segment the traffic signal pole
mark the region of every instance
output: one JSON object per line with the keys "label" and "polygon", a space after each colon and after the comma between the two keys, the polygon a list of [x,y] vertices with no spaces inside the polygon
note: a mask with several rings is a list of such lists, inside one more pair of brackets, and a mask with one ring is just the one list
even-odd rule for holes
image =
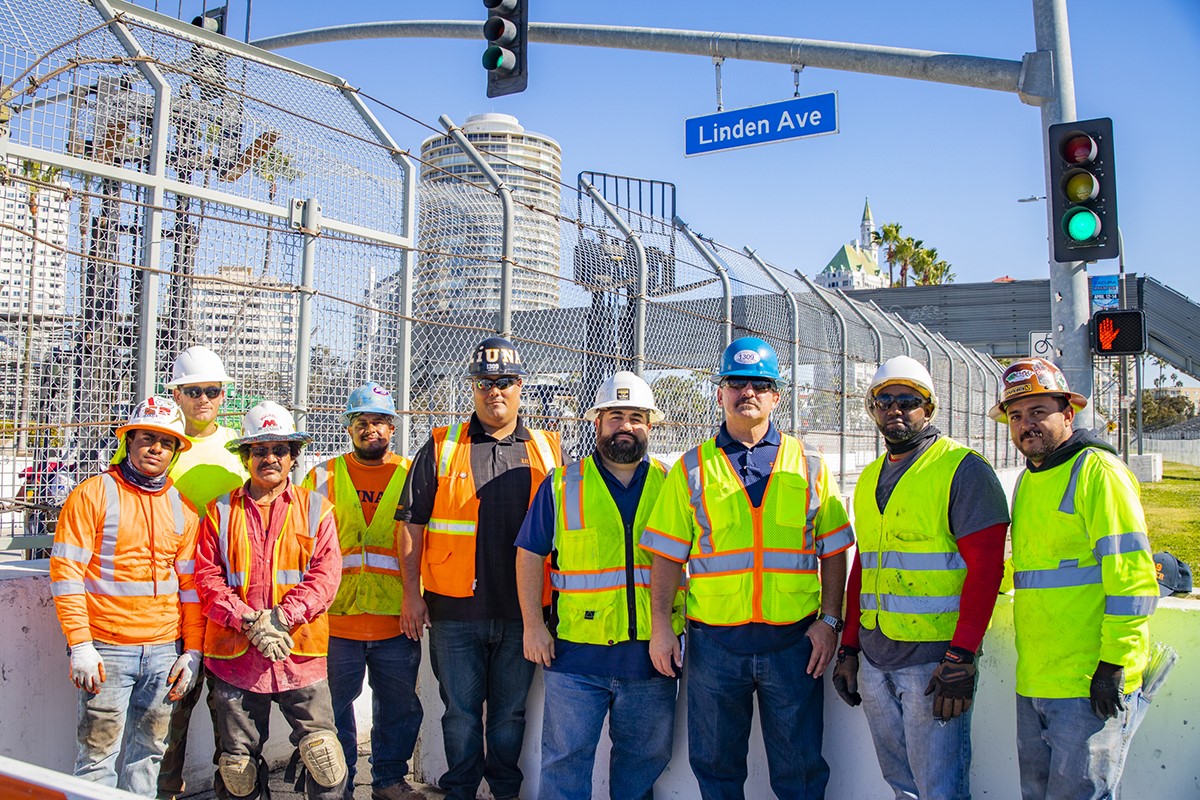
{"label": "traffic signal pole", "polygon": [[[1081,418],[1075,427],[1091,429],[1095,427],[1093,400],[1093,372],[1088,323],[1090,316],[1090,296],[1085,262],[1057,262],[1054,256],[1054,229],[1059,223],[1049,199],[1046,204],[1053,346],[1053,359],[1063,372],[1071,389],[1088,398],[1088,406],[1078,414]],[[1045,175],[1046,197],[1053,197],[1058,188],[1052,184],[1050,141],[1046,134],[1051,125],[1076,120],[1073,72],[1067,19],[1066,0],[1033,0],[1035,43],[1038,52],[1049,54],[1052,77],[1050,94],[1040,105]]]}

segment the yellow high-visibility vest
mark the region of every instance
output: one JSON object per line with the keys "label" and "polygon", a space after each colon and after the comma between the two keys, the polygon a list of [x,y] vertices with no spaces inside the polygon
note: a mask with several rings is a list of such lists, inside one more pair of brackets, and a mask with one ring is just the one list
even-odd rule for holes
{"label": "yellow high-visibility vest", "polygon": [[950,641],[958,621],[960,598],[967,570],[950,527],[948,514],[951,484],[961,462],[973,450],[947,437],[938,438],[911,464],[897,483],[882,514],[877,507],[876,492],[886,454],[867,466],[858,480],[854,495],[855,524],[862,575],[860,618],[862,627],[881,630],[891,640],[909,642]]}
{"label": "yellow high-visibility vest", "polygon": [[[555,523],[554,544],[556,568],[550,570],[557,620],[556,637],[581,644],[610,645],[629,640],[648,640],[650,636],[650,572],[653,555],[637,546],[666,477],[666,467],[652,458],[631,530],[627,531],[621,513],[592,457],[557,469],[552,473]],[[678,591],[673,605],[672,622],[676,634],[683,631],[684,593]]]}

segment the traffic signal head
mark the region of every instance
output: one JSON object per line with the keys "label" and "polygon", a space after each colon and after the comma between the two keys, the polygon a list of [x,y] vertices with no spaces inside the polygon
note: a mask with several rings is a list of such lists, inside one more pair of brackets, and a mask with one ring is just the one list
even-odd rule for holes
{"label": "traffic signal head", "polygon": [[1124,310],[1102,310],[1095,313],[1092,318],[1091,327],[1092,348],[1095,355],[1108,356],[1141,355],[1147,350],[1147,336],[1144,312],[1138,308]]}
{"label": "traffic signal head", "polygon": [[482,61],[484,68],[488,70],[487,97],[493,97],[522,92],[527,86],[526,60],[528,21],[527,10],[528,0],[482,0],[489,14],[483,29],[488,46],[483,55]]}
{"label": "traffic signal head", "polygon": [[1103,118],[1053,125],[1049,127],[1050,199],[1054,221],[1052,228],[1055,260],[1061,263],[1088,261],[1117,257],[1119,253],[1115,175],[1111,119]]}
{"label": "traffic signal head", "polygon": [[192,21],[192,25],[222,35],[226,35],[227,6],[221,6],[219,7],[207,10],[201,15],[196,16]]}

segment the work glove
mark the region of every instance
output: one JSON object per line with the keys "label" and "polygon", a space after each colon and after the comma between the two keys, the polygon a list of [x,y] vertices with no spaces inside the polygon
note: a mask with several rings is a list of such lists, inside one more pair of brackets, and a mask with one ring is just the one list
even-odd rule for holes
{"label": "work glove", "polygon": [[1090,687],[1090,700],[1093,713],[1102,721],[1115,717],[1126,708],[1124,701],[1124,672],[1121,666],[1101,661],[1092,677]]}
{"label": "work glove", "polygon": [[70,651],[70,672],[71,680],[77,688],[83,689],[93,694],[100,693],[100,684],[107,680],[103,661],[91,640],[71,646]]}
{"label": "work glove", "polygon": [[271,661],[283,661],[290,655],[294,643],[287,628],[280,619],[278,608],[249,613],[243,616],[244,631],[254,646]]}
{"label": "work glove", "polygon": [[963,648],[950,646],[940,663],[935,669],[924,693],[927,696],[934,693],[933,718],[944,722],[951,720],[966,713],[971,707],[977,680],[976,667],[974,663],[975,654]]}
{"label": "work glove", "polygon": [[199,676],[202,662],[201,652],[194,650],[189,650],[177,657],[168,674],[167,683],[173,687],[167,696],[170,701],[178,701],[194,687]]}
{"label": "work glove", "polygon": [[844,645],[838,648],[837,657],[837,662],[832,675],[833,686],[841,699],[851,707],[855,707],[861,704],[862,700],[861,694],[857,690],[857,674],[859,666],[859,648]]}

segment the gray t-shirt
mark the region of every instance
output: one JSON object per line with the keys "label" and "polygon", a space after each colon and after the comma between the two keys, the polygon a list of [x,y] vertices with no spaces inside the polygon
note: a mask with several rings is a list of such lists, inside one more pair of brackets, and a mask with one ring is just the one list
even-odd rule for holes
{"label": "gray t-shirt", "polygon": [[[979,454],[971,453],[962,460],[951,483],[949,505],[949,527],[956,539],[998,524],[1008,524],[1010,520],[1007,498],[991,466]],[[896,669],[913,665],[939,662],[949,646],[949,642],[903,642],[890,639],[879,629],[864,628],[860,628],[860,644],[863,654],[879,669]],[[885,457],[876,489],[876,502],[880,512],[884,509],[899,481],[914,462],[932,445],[936,438],[930,438],[919,446],[910,457],[896,463]]]}

